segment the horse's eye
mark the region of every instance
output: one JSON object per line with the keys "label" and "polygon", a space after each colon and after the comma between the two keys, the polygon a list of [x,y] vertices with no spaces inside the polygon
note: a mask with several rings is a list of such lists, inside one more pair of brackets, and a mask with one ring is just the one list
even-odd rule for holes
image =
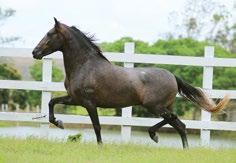
{"label": "horse's eye", "polygon": [[53,33],[47,33],[48,38],[49,37],[51,37],[55,34]]}

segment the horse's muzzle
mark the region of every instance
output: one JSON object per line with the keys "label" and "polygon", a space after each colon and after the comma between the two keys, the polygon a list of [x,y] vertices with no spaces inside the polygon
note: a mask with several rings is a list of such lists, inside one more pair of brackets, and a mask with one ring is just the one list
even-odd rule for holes
{"label": "horse's muzzle", "polygon": [[38,59],[42,59],[42,52],[37,49],[35,49],[32,51],[33,57],[33,58]]}

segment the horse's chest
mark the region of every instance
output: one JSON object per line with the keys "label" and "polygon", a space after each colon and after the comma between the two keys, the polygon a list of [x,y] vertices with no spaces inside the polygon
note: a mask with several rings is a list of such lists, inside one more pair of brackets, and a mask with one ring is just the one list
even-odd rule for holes
{"label": "horse's chest", "polygon": [[78,87],[75,91],[75,93],[81,96],[82,97],[86,98],[90,98],[94,95],[95,91],[93,87],[91,86],[80,86],[82,87]]}
{"label": "horse's chest", "polygon": [[92,81],[85,79],[87,80],[72,80],[68,81],[65,83],[68,94],[73,98],[77,100],[80,99],[89,99],[93,98],[93,97],[95,93],[94,84]]}

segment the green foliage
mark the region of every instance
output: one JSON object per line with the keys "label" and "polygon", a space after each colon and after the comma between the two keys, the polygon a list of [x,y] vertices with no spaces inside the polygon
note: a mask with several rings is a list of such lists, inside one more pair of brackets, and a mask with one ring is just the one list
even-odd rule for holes
{"label": "green foliage", "polygon": [[[30,75],[32,76],[34,80],[38,81],[42,81],[42,62],[40,61],[36,61],[30,68]],[[64,78],[64,77],[63,73],[59,67],[55,66],[54,62],[53,64],[52,75],[52,80],[55,82],[59,82],[63,80]]]}
{"label": "green foliage", "polygon": [[20,109],[25,109],[27,105],[27,98],[28,92],[26,91],[13,91],[12,94],[12,98],[13,102],[19,104]]}
{"label": "green foliage", "polygon": [[[71,114],[84,115],[88,115],[88,112],[87,111],[84,107],[80,106],[70,106],[69,109],[67,105],[67,112],[65,113]],[[116,115],[116,110],[112,108],[97,108],[98,114],[100,116],[111,116]]]}
{"label": "green foliage", "polygon": [[112,43],[106,43],[108,42],[101,43],[100,47],[101,47],[102,50],[112,52],[123,52],[124,50],[124,43],[127,42],[133,42],[134,40],[132,38],[128,37],[122,37],[122,38]]}
{"label": "green foliage", "polygon": [[[0,104],[10,104],[11,109],[13,110],[16,108],[16,104],[19,104],[19,107],[23,109],[24,108],[25,108],[27,104],[26,99],[27,95],[26,97],[27,92],[26,91],[16,90],[0,89]],[[16,69],[11,66],[10,66],[6,64],[0,64],[0,81],[1,79],[14,80],[20,80],[21,78],[21,76]]]}
{"label": "green foliage", "polygon": [[[40,61],[36,61],[30,68],[30,74],[33,79],[37,81],[42,81],[42,62]],[[29,91],[28,94],[28,102],[31,108],[32,107],[40,106],[41,92],[37,91]],[[63,73],[59,67],[57,67],[53,62],[52,77],[52,81],[57,82],[63,81],[64,77]]]}
{"label": "green foliage", "polygon": [[21,78],[21,76],[16,69],[11,66],[10,66],[6,64],[0,64],[0,79],[7,79],[11,80],[9,79],[16,80],[20,80]]}
{"label": "green foliage", "polygon": [[37,106],[40,106],[41,96],[41,92],[39,91],[28,91],[27,97],[27,101],[31,109]]}
{"label": "green foliage", "polygon": [[[189,38],[184,38],[164,40],[158,40],[151,45],[145,42],[139,40],[135,40],[129,37],[125,37],[110,43],[102,43],[101,47],[103,51],[118,52],[123,52],[123,49],[125,42],[135,42],[135,53],[141,53],[170,55],[185,56],[204,56],[204,47],[211,45],[215,47],[215,56],[218,57],[231,58],[235,58],[236,54],[230,54],[227,50],[216,44],[211,43],[206,41],[199,41]],[[203,68],[201,67],[184,66],[172,65],[164,65],[142,64],[135,64],[135,67],[157,67],[164,68],[168,70],[174,74],[180,77],[189,83],[195,86],[202,87],[202,78]],[[216,68],[214,71],[214,82],[213,84],[214,88],[223,89],[236,89],[236,85],[234,80],[236,77],[236,68]],[[196,110],[196,106],[188,102],[183,99],[177,99],[174,107],[175,111],[178,115],[183,116],[186,111]],[[142,116],[146,117],[149,116],[153,116],[145,109],[137,105],[133,110],[133,114],[137,116]],[[116,113],[119,114],[119,112]]]}
{"label": "green foliage", "polygon": [[77,134],[75,135],[69,135],[67,139],[67,142],[80,142],[82,137],[82,134]]}
{"label": "green foliage", "polygon": [[[16,80],[21,78],[20,74],[17,71],[17,70],[10,66],[6,64],[0,64],[0,80],[5,79],[9,79],[7,80],[13,79],[11,80]],[[0,104],[5,103],[5,104],[8,103],[12,91],[5,89],[0,89]]]}

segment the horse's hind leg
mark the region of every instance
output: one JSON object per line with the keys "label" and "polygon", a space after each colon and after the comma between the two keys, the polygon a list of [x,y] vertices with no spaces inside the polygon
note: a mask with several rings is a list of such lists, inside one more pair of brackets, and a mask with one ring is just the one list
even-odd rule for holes
{"label": "horse's hind leg", "polygon": [[151,139],[157,143],[158,143],[158,136],[156,134],[157,131],[163,126],[168,123],[165,119],[155,125],[151,127],[150,127],[148,131],[151,138]]}
{"label": "horse's hind leg", "polygon": [[[158,136],[156,134],[157,131],[162,127],[167,124],[168,124],[168,121],[165,119],[162,120],[162,121],[151,127],[150,127],[148,131],[151,138],[151,139],[157,143],[158,143]],[[160,110],[161,107],[157,107],[157,105],[154,110],[149,108],[149,111],[156,115],[160,114],[159,113],[159,111],[156,112],[156,110]],[[172,110],[172,107],[173,103],[171,103],[167,108],[168,110]]]}
{"label": "horse's hind leg", "polygon": [[160,114],[162,118],[163,117],[172,127],[174,127],[180,135],[182,140],[183,148],[188,148],[188,144],[186,132],[186,127],[184,123],[179,120],[177,116],[167,110],[166,110]]}

